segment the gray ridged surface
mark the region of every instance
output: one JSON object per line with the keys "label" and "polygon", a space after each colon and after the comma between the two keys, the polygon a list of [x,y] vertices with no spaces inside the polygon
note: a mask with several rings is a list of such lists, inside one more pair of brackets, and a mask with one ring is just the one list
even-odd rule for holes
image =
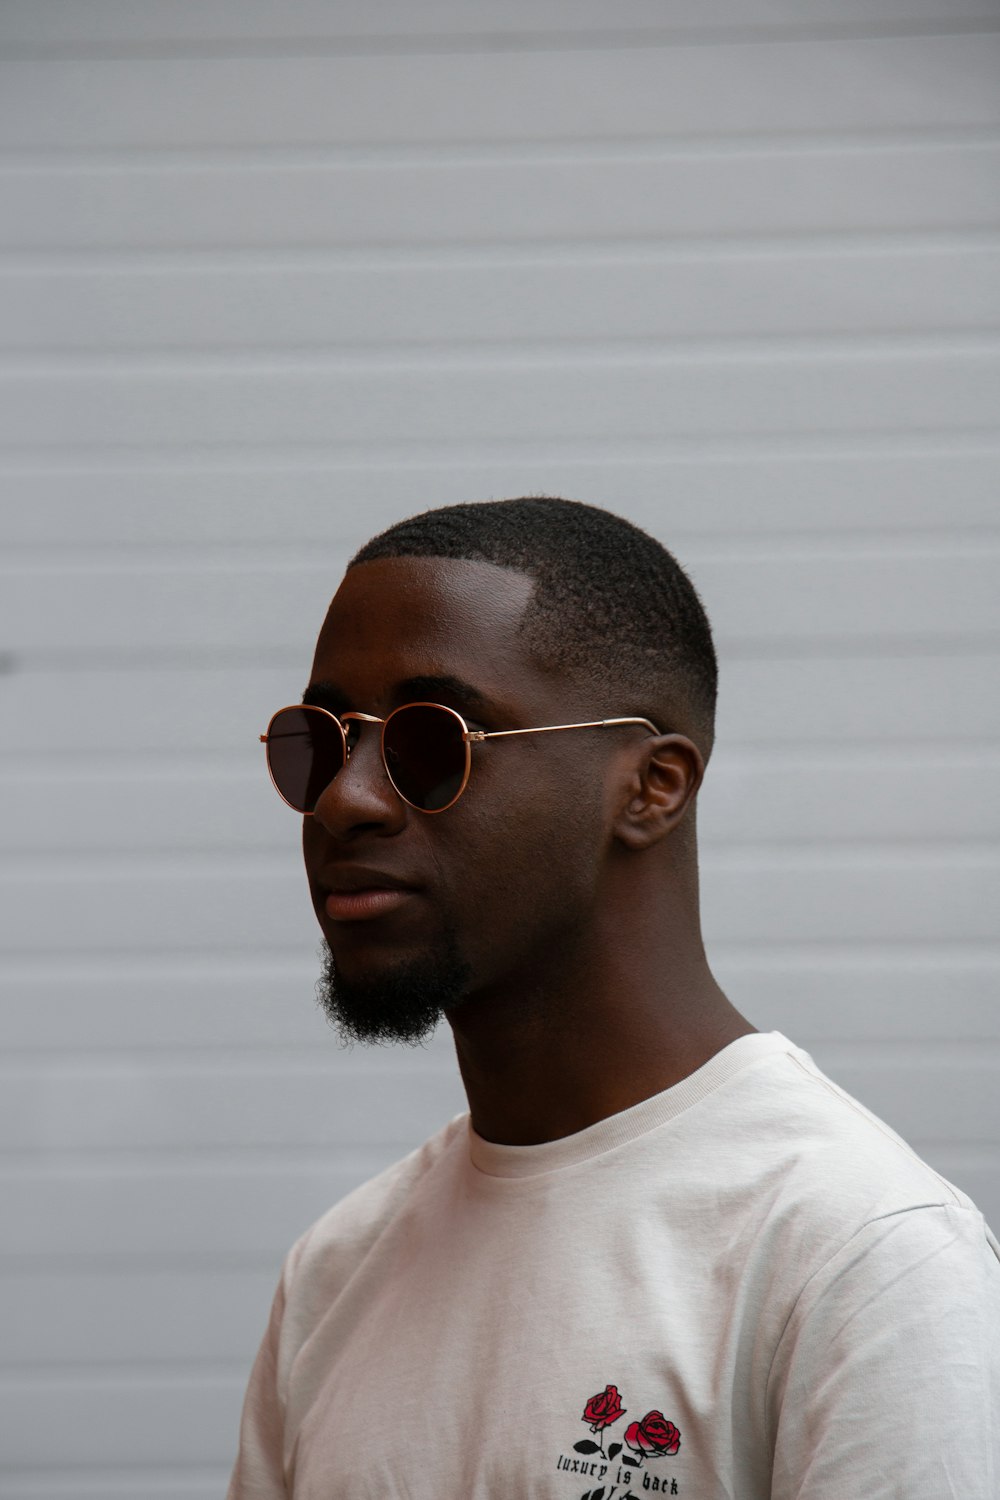
{"label": "gray ridged surface", "polygon": [[312,1004],[315,934],[296,854],[296,826],[267,785],[256,737],[274,707],[299,695],[322,610],[352,549],[377,528],[426,504],[543,490],[610,505],[658,534],[690,568],[716,626],[722,665],[719,741],[699,807],[706,943],[722,982],[759,1026],[782,1028],[1000,1220],[1000,1024],[998,1020],[1000,455],[1000,10],[915,0],[718,0],[622,8],[595,1],[317,3],[8,0],[0,12],[0,910],[0,1197],[1,1362],[0,1500],[207,1500],[223,1491],[243,1388],[284,1248],[332,1200],[417,1142],[463,1104],[446,1037],[416,1054],[341,1052]]}

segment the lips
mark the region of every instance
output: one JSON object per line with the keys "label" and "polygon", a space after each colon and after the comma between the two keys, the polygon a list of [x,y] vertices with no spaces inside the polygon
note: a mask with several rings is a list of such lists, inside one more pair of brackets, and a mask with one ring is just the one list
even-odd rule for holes
{"label": "lips", "polygon": [[318,882],[323,898],[323,909],[330,919],[337,922],[363,921],[386,915],[402,906],[416,894],[416,886],[388,873],[360,866],[344,866],[325,871]]}

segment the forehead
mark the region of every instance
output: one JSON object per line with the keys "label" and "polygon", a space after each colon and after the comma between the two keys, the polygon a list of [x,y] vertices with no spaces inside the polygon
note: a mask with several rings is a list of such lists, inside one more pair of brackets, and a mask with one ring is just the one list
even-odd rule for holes
{"label": "forehead", "polygon": [[435,676],[461,678],[486,696],[510,699],[512,688],[524,684],[535,674],[519,636],[519,625],[534,588],[529,575],[487,563],[451,559],[406,557],[372,560],[349,569],[330,606],[318,640],[311,680],[332,683],[368,711],[385,706],[399,684],[416,677]]}

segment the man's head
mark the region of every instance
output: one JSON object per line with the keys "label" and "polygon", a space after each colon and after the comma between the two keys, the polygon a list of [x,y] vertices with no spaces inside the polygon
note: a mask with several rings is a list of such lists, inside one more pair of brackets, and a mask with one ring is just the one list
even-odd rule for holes
{"label": "man's head", "polygon": [[707,619],[688,577],[664,548],[629,523],[598,509],[553,498],[453,506],[403,521],[369,543],[354,557],[321,632],[306,702],[383,718],[404,703],[432,700],[458,711],[475,733],[639,715],[652,721],[664,735],[635,726],[489,740],[473,745],[469,786],[455,806],[437,815],[413,809],[395,793],[384,771],[377,724],[362,726],[346,767],[330,781],[304,825],[304,848],[314,903],[330,952],[323,1002],[346,1033],[368,1039],[420,1039],[443,1011],[455,1012],[466,1000],[554,1004],[598,942],[608,946],[642,871],[652,880],[657,865],[694,882],[693,800],[712,746],[717,667]]}
{"label": "man's head", "polygon": [[630,522],[600,508],[549,496],[455,505],[428,511],[397,523],[361,547],[350,566],[388,557],[432,557],[485,562],[526,574],[535,585],[519,629],[526,648],[545,669],[580,682],[594,703],[602,703],[608,714],[641,713],[692,737],[707,763],[713,746],[718,664],[707,614],[689,578],[668,549]]}

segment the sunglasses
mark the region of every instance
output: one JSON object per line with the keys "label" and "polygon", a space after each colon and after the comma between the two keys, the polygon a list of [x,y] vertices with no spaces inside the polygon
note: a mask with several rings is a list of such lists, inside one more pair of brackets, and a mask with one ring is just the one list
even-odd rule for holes
{"label": "sunglasses", "polygon": [[295,812],[312,815],[321,795],[348,761],[363,723],[381,724],[381,754],[386,773],[395,791],[409,806],[426,813],[441,813],[454,805],[467,787],[471,769],[471,744],[521,735],[640,724],[656,736],[661,732],[646,718],[621,718],[493,732],[471,730],[460,714],[444,705],[420,702],[401,706],[384,718],[353,711],[338,715],[314,705],[290,706],[277,710],[260,740],[265,746],[269,775],[278,794]]}

